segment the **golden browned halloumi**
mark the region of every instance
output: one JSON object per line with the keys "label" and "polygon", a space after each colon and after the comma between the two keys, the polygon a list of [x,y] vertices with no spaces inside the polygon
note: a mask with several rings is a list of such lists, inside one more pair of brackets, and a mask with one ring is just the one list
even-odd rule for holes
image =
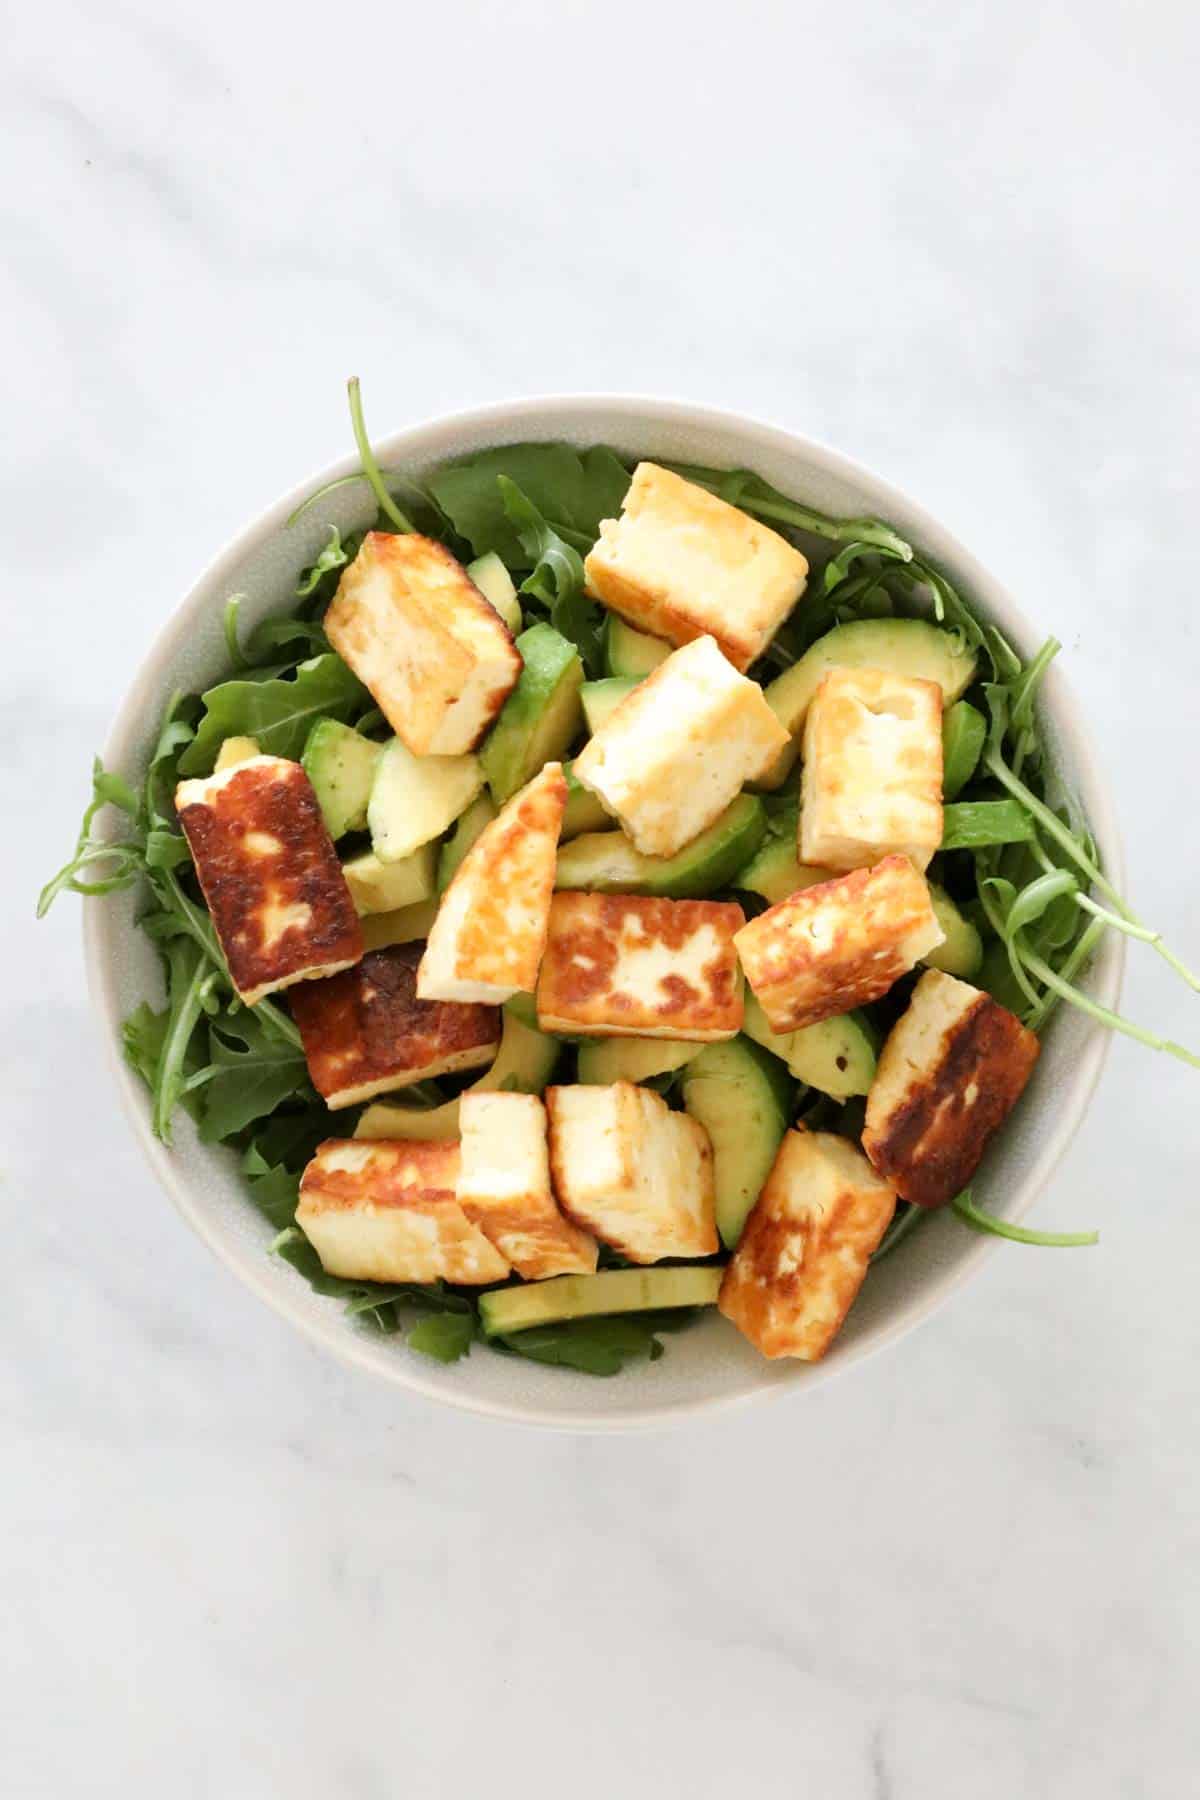
{"label": "golden browned halloumi", "polygon": [[537,1096],[510,1092],[468,1092],[461,1097],[461,1162],[457,1195],[467,1217],[476,1224],[522,1277],[532,1281],[563,1274],[595,1272],[598,1252],[596,1239],[568,1221],[560,1211],[551,1188],[545,1107]]}
{"label": "golden browned halloumi", "polygon": [[331,1109],[347,1106],[425,1079],[483,1066],[495,1060],[503,1024],[499,1008],[423,1001],[416,996],[416,971],[424,946],[418,942],[368,952],[354,968],[296,990],[290,999],[313,1083]]}
{"label": "golden browned halloumi", "polygon": [[746,783],[764,771],[787,744],[787,735],[764,698],[761,687],[732,668],[713,637],[705,635],[676,651],[628,694],[573,761],[573,776],[618,818],[638,850],[647,855],[672,856],[718,818]]}
{"label": "golden browned halloumi", "polygon": [[804,556],[775,531],[691,482],[651,462],[638,464],[618,519],[602,521],[598,541],[584,564],[588,588],[603,604],[643,630],[678,646],[704,634],[713,634],[731,664],[743,671],[758,657],[804,591],[809,567]]}
{"label": "golden browned halloumi", "polygon": [[945,936],[934,912],[927,882],[904,856],[889,856],[872,869],[860,869],[800,890],[746,924],[734,939],[743,969],[773,1031],[790,1031],[848,1011],[879,998]]}
{"label": "golden browned halloumi", "polygon": [[745,919],[740,907],[731,903],[564,891],[553,894],[546,947],[536,997],[539,1025],[545,1030],[591,1036],[624,1035],[715,1041],[735,1035],[742,1025],[743,1005],[733,937]]}
{"label": "golden browned halloumi", "polygon": [[916,985],[909,1005],[886,1039],[868,1097],[863,1144],[873,1164],[908,1201],[933,1207],[951,1199],[971,1181],[989,1140],[1018,1101],[1041,1050],[1037,1036],[987,994],[938,970],[928,970]]}
{"label": "golden browned halloumi", "polygon": [[262,754],[204,778],[182,781],[175,790],[175,806],[234,986],[247,1006],[292,983],[325,977],[356,964],[363,952],[362,936],[352,898],[307,775],[297,763]]}
{"label": "golden browned halloumi", "polygon": [[371,693],[395,732],[414,754],[458,755],[473,750],[497,715],[521,673],[521,657],[504,623],[447,548],[422,535],[370,532],[343,576],[324,620],[329,641]]}
{"label": "golden browned halloumi", "polygon": [[533,992],[545,944],[557,849],[568,788],[560,763],[551,762],[508,802],[467,852],[444,895],[418,972],[418,992],[422,997],[500,1003],[519,992]]}
{"label": "golden browned halloumi", "polygon": [[468,1220],[456,1197],[460,1155],[458,1142],[361,1141],[333,1139],[322,1143],[302,1174],[296,1219],[329,1273],[351,1280],[426,1283],[441,1280],[470,1286],[503,1280],[510,1272],[508,1263],[479,1229]]}
{"label": "golden browned halloumi", "polygon": [[800,861],[838,870],[869,866],[892,852],[907,855],[917,869],[924,870],[942,839],[942,691],[937,682],[878,669],[835,667],[823,677],[805,719],[799,844]]}
{"label": "golden browned halloumi", "polygon": [[896,1197],[892,1187],[877,1174],[856,1146],[837,1136],[798,1128],[785,1134],[766,1183],[752,1209],[722,1282],[718,1308],[767,1358],[793,1357],[812,1362],[826,1354],[861,1286],[871,1259],[895,1211]]}
{"label": "golden browned halloumi", "polygon": [[650,1264],[667,1257],[701,1257],[717,1251],[712,1149],[705,1129],[686,1113],[674,1111],[652,1090],[623,1081],[600,1087],[574,1086],[551,1087],[546,1090],[551,1172],[559,1203],[568,1217],[635,1263]]}

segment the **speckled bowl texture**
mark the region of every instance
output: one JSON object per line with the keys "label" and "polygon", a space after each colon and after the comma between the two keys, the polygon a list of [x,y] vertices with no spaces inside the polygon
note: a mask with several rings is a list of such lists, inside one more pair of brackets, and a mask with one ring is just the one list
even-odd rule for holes
{"label": "speckled bowl texture", "polygon": [[[993,1246],[946,1213],[933,1218],[872,1272],[837,1341],[821,1364],[767,1363],[716,1313],[668,1342],[666,1356],[604,1380],[475,1349],[468,1359],[446,1368],[350,1322],[337,1301],[316,1296],[290,1267],[267,1254],[271,1231],[246,1199],[232,1153],[199,1143],[188,1120],[180,1119],[170,1152],[151,1136],[148,1095],[120,1055],[120,1020],[144,997],[159,1002],[161,984],[154,952],[134,927],[135,895],[85,903],[85,940],[91,992],[122,1099],[148,1160],[181,1214],[236,1276],[293,1325],[340,1357],[411,1392],[467,1411],[563,1429],[590,1431],[645,1428],[755,1399],[801,1393],[898,1340],[933,1312]],[[376,443],[382,466],[417,480],[435,465],[490,446],[534,439],[612,445],[625,455],[752,469],[790,495],[834,515],[880,515],[947,571],[981,616],[996,623],[1024,656],[1037,650],[1042,637],[991,575],[917,504],[853,462],[789,432],[683,403],[600,396],[536,399],[496,405],[417,426]],[[358,467],[349,457],[300,486],[245,529],[201,577],[150,648],[118,713],[105,754],[108,765],[134,778],[144,767],[164,705],[173,688],[201,689],[229,673],[220,618],[228,594],[244,592],[243,626],[288,607],[299,571],[315,557],[333,523],[348,532],[374,515],[366,484],[338,489],[289,528],[286,521],[298,502],[324,482]],[[1108,1035],[1073,1010],[1061,1009],[1051,1024],[1034,1078],[1014,1115],[989,1151],[974,1190],[981,1203],[1012,1221],[1031,1207],[1083,1117],[1104,1061]],[[1056,766],[1085,811],[1109,870],[1121,882],[1120,849],[1109,797],[1069,686],[1055,665],[1042,690],[1041,719]],[[1087,991],[1108,1006],[1118,1002],[1124,940],[1112,933],[1086,978]]]}

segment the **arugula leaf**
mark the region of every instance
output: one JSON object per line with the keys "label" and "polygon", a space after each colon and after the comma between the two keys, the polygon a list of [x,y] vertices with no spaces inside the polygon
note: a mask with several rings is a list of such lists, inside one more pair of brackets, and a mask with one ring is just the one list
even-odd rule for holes
{"label": "arugula leaf", "polygon": [[181,936],[170,939],[166,947],[168,1001],[163,1040],[153,1083],[152,1129],[157,1137],[168,1146],[172,1140],[172,1114],[188,1087],[194,1085],[208,1073],[202,1069],[188,1075],[188,1059],[194,1032],[219,976],[191,939]]}
{"label": "arugula leaf", "polygon": [[331,653],[301,663],[293,678],[254,681],[243,678],[221,683],[202,694],[204,714],[193,740],[188,744],[178,763],[183,777],[210,772],[222,741],[230,735],[254,736],[263,753],[298,760],[312,724],[321,717],[346,721],[369,700],[365,689],[340,658]]}
{"label": "arugula leaf", "polygon": [[[492,1340],[493,1345],[500,1342],[507,1351],[541,1363],[568,1367],[593,1376],[608,1377],[617,1374],[628,1362],[645,1357],[656,1361],[664,1352],[656,1334],[669,1326],[661,1314],[628,1315],[573,1320],[533,1327]],[[677,1328],[689,1322],[691,1314],[672,1316],[669,1328]]]}
{"label": "arugula leaf", "polygon": [[[340,531],[336,525],[329,525],[329,540],[314,562],[303,575],[295,590],[297,597],[306,598],[314,592],[326,574],[345,565],[348,560],[347,554],[342,545]],[[294,625],[300,621],[291,621]]]}
{"label": "arugula leaf", "polygon": [[1013,1224],[996,1217],[974,1203],[969,1189],[951,1200],[951,1206],[959,1218],[972,1229],[980,1233],[1002,1237],[1010,1241],[1043,1247],[1078,1247],[1093,1246],[1099,1242],[1099,1233],[1095,1231],[1065,1233],[1040,1231]]}
{"label": "arugula leaf", "polygon": [[206,1087],[201,1136],[207,1142],[224,1141],[253,1121],[274,1111],[283,1101],[308,1088],[307,1066],[303,1051],[268,1034],[251,1009],[241,1008],[235,1013],[225,1014],[209,1030],[210,1063],[213,1073]]}
{"label": "arugula leaf", "polygon": [[281,1166],[270,1168],[265,1165],[251,1164],[248,1156],[243,1163],[243,1171],[247,1177],[247,1187],[252,1201],[270,1224],[279,1232],[293,1224],[299,1196],[299,1175]]}
{"label": "arugula leaf", "polygon": [[476,1331],[476,1321],[469,1312],[448,1312],[431,1316],[422,1320],[408,1331],[406,1341],[409,1347],[445,1364],[455,1362],[468,1353]]}
{"label": "arugula leaf", "polygon": [[513,445],[484,452],[435,472],[428,480],[428,489],[459,535],[468,541],[477,556],[493,550],[512,568],[528,567],[529,554],[504,503],[497,477],[505,477],[526,496],[531,506],[576,550],[588,551],[598,536],[600,521],[618,513],[629,485],[629,471],[612,450],[596,446],[581,455],[567,445],[542,443]]}
{"label": "arugula leaf", "polygon": [[603,646],[604,616],[602,609],[585,595],[583,562],[578,552],[549,525],[525,494],[505,475],[496,477],[506,512],[518,534],[526,558],[534,564],[531,573],[520,586],[520,594],[531,596],[548,607],[552,626],[576,645],[588,674],[600,674],[603,669]]}
{"label": "arugula leaf", "polygon": [[[83,895],[102,896],[130,886],[137,878],[141,868],[141,857],[136,843],[109,842],[92,835],[94,817],[107,805],[114,804],[128,814],[138,812],[138,802],[121,778],[106,771],[98,756],[92,764],[92,798],[84,813],[74,852],[71,858],[42,889],[37,904],[37,918],[43,918],[60,892],[67,890]],[[109,873],[89,878],[84,873],[98,865],[106,867]]]}
{"label": "arugula leaf", "polygon": [[371,487],[381,510],[398,532],[407,533],[413,530],[412,524],[393,499],[387,488],[371,447],[364,420],[359,379],[353,376],[347,383],[352,426],[364,476]]}

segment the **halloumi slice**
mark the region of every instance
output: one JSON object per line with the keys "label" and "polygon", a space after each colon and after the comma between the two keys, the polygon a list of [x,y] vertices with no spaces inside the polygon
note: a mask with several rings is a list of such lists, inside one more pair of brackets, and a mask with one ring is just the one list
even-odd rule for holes
{"label": "halloumi slice", "polygon": [[917,982],[908,1007],[886,1039],[868,1097],[863,1145],[873,1164],[908,1201],[933,1207],[951,1199],[971,1181],[990,1139],[1017,1102],[1032,1072],[1041,1048],[1037,1036],[987,994],[954,977],[931,968]]}
{"label": "halloumi slice", "polygon": [[871,668],[834,667],[823,677],[808,711],[804,727],[799,852],[801,862],[840,871],[874,864],[891,853],[905,854],[918,870],[924,870],[941,843],[943,762],[941,729],[942,689],[937,682]]}
{"label": "halloumi slice", "polygon": [[562,891],[554,894],[536,1000],[539,1026],[544,1030],[590,1036],[618,1035],[689,1039],[708,1043],[733,1036],[741,1029],[744,1009],[733,936],[745,922],[741,908],[732,903]]}
{"label": "halloumi slice", "polygon": [[369,690],[397,735],[417,755],[459,755],[474,749],[500,711],[521,672],[521,659],[509,630],[446,547],[417,533],[397,535],[370,531],[343,576],[324,620],[329,642]]}
{"label": "halloumi slice", "polygon": [[246,1006],[295,983],[327,977],[358,962],[363,953],[362,934],[351,895],[308,777],[297,763],[269,755],[257,755],[209,776],[180,782],[175,790],[175,809],[193,856],[197,876],[236,991]]}
{"label": "halloumi slice", "polygon": [[824,1355],[838,1331],[865,1278],[871,1257],[895,1212],[896,1194],[854,1145],[839,1136],[797,1128],[784,1136],[769,1177],[749,1215],[723,1279],[718,1302],[720,1310],[767,1358],[792,1357],[814,1362]]}
{"label": "halloumi slice", "polygon": [[524,1279],[536,1280],[563,1274],[595,1272],[599,1247],[593,1237],[568,1221],[560,1211],[551,1188],[545,1107],[538,1096],[509,1092],[467,1092],[460,1101],[461,1161],[457,1193],[464,1211]]}
{"label": "halloumi slice", "polygon": [[808,560],[777,532],[694,483],[652,462],[641,462],[635,470],[619,519],[601,521],[599,539],[584,563],[588,588],[604,605],[646,631],[677,646],[711,633],[733,666],[743,671],[758,657],[805,590]]}
{"label": "halloumi slice", "polygon": [[849,1011],[879,998],[945,937],[934,911],[927,882],[904,856],[889,856],[871,869],[859,869],[800,890],[744,925],[735,940],[743,970],[774,1032],[787,1032]]}
{"label": "halloumi slice", "polygon": [[519,992],[533,992],[545,946],[558,843],[568,788],[560,763],[551,762],[515,795],[480,835],[459,866],[444,895],[418,970],[417,991],[420,998],[499,1003]]}
{"label": "halloumi slice", "polygon": [[302,1174],[296,1219],[329,1273],[346,1279],[398,1283],[431,1283],[439,1280],[466,1285],[481,1285],[504,1279],[510,1273],[508,1262],[465,1214],[456,1197],[460,1155],[458,1142],[361,1141],[332,1139],[322,1143]]}
{"label": "halloumi slice", "polygon": [[652,1090],[622,1081],[601,1087],[551,1086],[546,1092],[552,1177],[560,1205],[569,1218],[637,1264],[650,1264],[667,1257],[702,1257],[718,1250],[711,1143],[704,1128],[686,1113],[674,1111]]}
{"label": "halloumi slice", "polygon": [[788,742],[787,734],[768,705],[759,685],[735,671],[712,636],[703,636],[676,651],[628,694],[573,761],[573,776],[618,818],[638,850],[647,855],[672,856],[720,816],[745,784],[768,768]]}
{"label": "halloumi slice", "polygon": [[484,1066],[494,1061],[502,1036],[500,1008],[424,1001],[416,996],[416,970],[424,947],[419,943],[407,943],[368,952],[354,968],[296,990],[291,1002],[313,1083],[330,1108],[342,1108],[426,1079]]}

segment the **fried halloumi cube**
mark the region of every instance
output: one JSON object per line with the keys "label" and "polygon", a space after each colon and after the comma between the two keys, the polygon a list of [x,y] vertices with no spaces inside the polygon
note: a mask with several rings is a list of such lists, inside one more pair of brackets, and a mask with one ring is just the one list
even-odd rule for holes
{"label": "fried halloumi cube", "polygon": [[551,1185],[545,1107],[538,1096],[509,1092],[467,1092],[460,1101],[461,1151],[458,1197],[466,1216],[477,1225],[523,1278],[534,1281],[562,1274],[595,1272],[599,1250],[594,1238],[567,1220],[556,1203]]}
{"label": "fried halloumi cube", "polygon": [[590,1036],[624,1035],[716,1041],[736,1035],[742,1024],[743,1004],[733,936],[745,921],[740,906],[730,903],[565,891],[553,895],[546,948],[536,995],[539,1026],[544,1030]]}
{"label": "fried halloumi cube", "polygon": [[939,683],[878,669],[835,667],[824,676],[809,709],[804,728],[799,860],[836,870],[868,866],[893,852],[907,855],[917,869],[924,870],[942,840],[942,692]]}
{"label": "fried halloumi cube", "polygon": [[793,1357],[812,1362],[823,1356],[839,1329],[864,1280],[871,1259],[895,1211],[896,1194],[855,1146],[839,1136],[797,1128],[784,1136],[768,1179],[751,1211],[723,1279],[718,1302],[720,1310],[768,1358]]}
{"label": "fried halloumi cube", "polygon": [[651,1089],[620,1081],[601,1087],[563,1086],[546,1089],[551,1172],[559,1203],[567,1216],[634,1263],[649,1264],[667,1257],[701,1257],[717,1251],[712,1148],[705,1129],[686,1113],[674,1111]]}
{"label": "fried halloumi cube", "polygon": [[868,1097],[863,1145],[872,1162],[907,1201],[933,1207],[951,1199],[971,1181],[989,1140],[1018,1101],[1041,1050],[1037,1036],[987,994],[938,970],[928,970],[916,985],[908,1007],[885,1041]]}
{"label": "fried halloumi cube", "polygon": [[800,890],[753,919],[738,932],[735,942],[744,972],[774,1032],[783,1032],[813,1024],[876,1000],[943,939],[926,880],[904,856],[888,856],[872,869],[860,869]]}
{"label": "fried halloumi cube", "polygon": [[324,621],[329,641],[371,693],[395,732],[414,754],[458,755],[474,749],[498,714],[521,673],[521,657],[506,626],[447,548],[416,533],[396,535],[371,531],[342,577]]}
{"label": "fried halloumi cube", "polygon": [[506,1259],[466,1216],[457,1198],[460,1151],[458,1142],[365,1141],[333,1139],[322,1143],[302,1174],[296,1219],[329,1273],[349,1280],[425,1283],[441,1280],[469,1286],[503,1280],[510,1272]]}
{"label": "fried halloumi cube", "polygon": [[423,1080],[487,1065],[494,1061],[501,1040],[502,1022],[499,1007],[423,1001],[416,996],[416,971],[424,946],[418,942],[368,952],[354,968],[296,990],[291,999],[292,1013],[300,1032],[312,1082],[331,1109],[344,1107]]}
{"label": "fried halloumi cube", "polygon": [[534,991],[545,945],[556,866],[556,854],[568,788],[559,762],[548,763],[486,826],[457,869],[443,898],[419,968],[417,990],[422,998],[500,1003],[517,993]]}
{"label": "fried halloumi cube", "polygon": [[209,776],[180,782],[175,791],[176,812],[192,853],[196,871],[236,992],[247,1006],[293,983],[329,976],[356,963],[364,953],[361,932],[353,901],[309,779],[297,762],[261,754]]}
{"label": "fried halloumi cube", "polygon": [[644,630],[677,646],[711,633],[731,663],[743,672],[765,647],[804,591],[809,567],[804,556],[775,531],[685,478],[648,461],[637,466],[619,519],[602,521],[598,541],[584,564],[588,588],[604,605]]}
{"label": "fried halloumi cube", "polygon": [[706,635],[675,651],[621,702],[573,762],[573,775],[618,818],[640,852],[669,857],[691,841],[726,809],[743,785],[767,769],[788,739],[757,684],[734,670],[712,637]]}

